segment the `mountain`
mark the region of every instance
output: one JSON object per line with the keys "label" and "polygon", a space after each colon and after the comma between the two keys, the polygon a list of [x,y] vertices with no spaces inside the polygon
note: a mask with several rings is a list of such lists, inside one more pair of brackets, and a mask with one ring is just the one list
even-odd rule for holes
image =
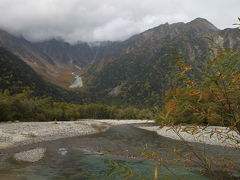
{"label": "mountain", "polygon": [[[220,30],[211,23],[205,19],[198,18],[188,23],[164,24],[134,36],[122,43],[119,49],[110,56],[106,57],[92,65],[84,75],[84,83],[92,93],[97,93],[99,100],[104,100],[104,102],[116,102],[127,104],[131,104],[143,106],[146,105],[160,104],[163,100],[165,92],[169,87],[171,80],[169,63],[174,59],[180,57],[185,59],[192,66],[200,68],[203,62],[209,60],[209,48],[215,43],[220,46],[239,49],[240,47],[240,29],[230,29]],[[212,38],[212,42],[208,40]]]}
{"label": "mountain", "polygon": [[88,43],[80,42],[74,45],[72,45],[62,40],[53,39],[41,42],[37,42],[33,43],[28,41],[22,37],[17,37],[12,35],[7,32],[0,30],[0,46],[7,49],[19,57],[30,66],[39,74],[45,79],[57,85],[67,88],[70,86],[74,79],[74,75],[71,73],[77,74],[81,74],[86,67],[92,64],[102,58],[106,56],[118,48],[118,42],[108,42]]}
{"label": "mountain", "polygon": [[30,42],[23,38],[14,36],[4,31],[0,31],[0,46],[7,49],[17,56],[38,73],[43,79],[62,87],[67,88],[73,83],[75,78],[81,76],[83,79],[83,88],[77,90],[81,92],[75,91],[78,95],[71,95],[72,100],[78,99],[79,95],[83,93],[99,102],[127,104],[146,106],[163,103],[165,91],[168,90],[171,83],[171,61],[176,58],[184,58],[188,63],[195,67],[200,68],[204,62],[209,60],[209,48],[213,46],[227,47],[236,49],[240,48],[240,29],[228,29],[220,30],[207,20],[202,18],[198,18],[190,22],[186,23],[163,24],[131,37],[125,41],[119,42],[93,42],[89,43],[83,42],[79,42],[76,44],[71,44],[58,39],[53,39],[41,42]]}
{"label": "mountain", "polygon": [[32,90],[35,96],[44,96],[53,97],[55,100],[60,101],[78,103],[88,103],[93,101],[94,97],[90,94],[86,92],[78,91],[68,91],[65,89],[50,83],[46,81],[38,74],[27,64],[19,58],[4,48],[0,48],[0,92],[3,92],[4,90],[8,90],[12,93],[18,93],[24,90]]}
{"label": "mountain", "polygon": [[72,45],[66,42],[59,40],[53,39],[51,40],[38,43],[34,43],[34,47],[36,47],[41,53],[46,55],[51,58],[54,62],[58,63],[60,62],[66,64],[73,64],[83,68],[106,56],[109,52],[110,51],[111,52],[116,48],[118,43],[116,42],[99,42],[91,43],[81,42],[74,45]]}
{"label": "mountain", "polygon": [[5,48],[12,52],[16,55],[22,58],[23,60],[28,61],[30,62],[28,63],[34,63],[44,66],[45,63],[52,64],[54,64],[54,62],[48,57],[41,53],[37,51],[37,49],[32,46],[31,42],[30,42],[26,40],[22,37],[16,37],[12,35],[5,31],[0,30],[0,46]]}
{"label": "mountain", "polygon": [[0,48],[0,65],[1,69],[0,74],[0,91],[3,91],[7,89],[11,91],[9,92],[16,93],[23,91],[21,90],[29,89],[33,90],[35,94],[39,95],[50,96],[51,96],[59,100],[63,100],[68,96],[68,92],[63,89],[49,83],[45,81],[30,67],[24,62],[16,56],[14,55],[10,52],[2,48]]}

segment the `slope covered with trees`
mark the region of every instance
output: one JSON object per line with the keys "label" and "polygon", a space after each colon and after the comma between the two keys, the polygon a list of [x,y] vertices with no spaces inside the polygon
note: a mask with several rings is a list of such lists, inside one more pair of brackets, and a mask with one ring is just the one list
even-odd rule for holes
{"label": "slope covered with trees", "polygon": [[198,18],[188,23],[164,24],[135,36],[122,43],[120,51],[115,52],[112,56],[103,59],[90,67],[84,77],[85,83],[92,92],[96,92],[100,100],[103,96],[105,102],[115,102],[138,105],[147,105],[162,104],[165,93],[170,87],[172,82],[171,78],[172,64],[174,59],[179,58],[185,59],[187,63],[193,67],[195,71],[193,74],[197,75],[199,69],[201,69],[204,63],[210,60],[209,53],[209,48],[216,45],[222,47],[234,48],[239,49],[240,36],[239,29],[230,29],[220,30],[205,19]]}
{"label": "slope covered with trees", "polygon": [[[99,104],[91,104],[93,97],[86,93],[82,92],[68,91],[43,80],[35,71],[19,58],[3,48],[0,48],[0,65],[1,69],[0,76],[0,121],[51,121],[55,120],[59,121],[64,120],[72,120],[88,118],[97,119],[143,119],[150,118],[151,114],[149,110],[141,110],[131,107],[127,107],[123,108],[119,107],[115,107]],[[84,105],[86,103],[89,105]]]}
{"label": "slope covered with trees", "polygon": [[31,42],[22,37],[18,37],[11,34],[5,31],[0,30],[0,46],[8,50],[20,58],[30,66],[40,75],[45,79],[55,84],[63,87],[68,88],[74,79],[72,72],[79,74],[81,74],[84,68],[117,50],[119,46],[119,42],[109,42],[111,41],[90,43],[84,42],[80,42],[76,44],[71,44],[60,39],[52,39],[41,42]]}
{"label": "slope covered with trees", "polygon": [[35,71],[24,62],[16,56],[14,55],[10,52],[2,48],[0,48],[0,65],[1,69],[0,74],[0,89],[3,93],[4,90],[8,90],[12,93],[17,93],[21,92],[26,89],[34,91],[36,95],[40,95],[51,96],[56,98],[60,100],[62,100],[68,96],[68,92],[64,90],[63,89],[51,84],[42,79]]}

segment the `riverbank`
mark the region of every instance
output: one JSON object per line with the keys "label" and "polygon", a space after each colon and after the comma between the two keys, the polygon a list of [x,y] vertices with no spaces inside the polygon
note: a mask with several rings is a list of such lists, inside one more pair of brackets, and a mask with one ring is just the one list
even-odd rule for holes
{"label": "riverbank", "polygon": [[235,131],[228,129],[230,128],[224,127],[210,126],[206,127],[196,126],[197,127],[189,126],[176,126],[175,128],[165,127],[160,128],[159,126],[147,126],[137,125],[136,127],[150,131],[156,132],[159,135],[173,139],[177,140],[181,140],[180,136],[181,137],[186,141],[190,142],[203,143],[213,145],[217,145],[231,147],[240,147],[240,144],[237,143],[240,142],[240,136]]}
{"label": "riverbank", "polygon": [[[101,132],[105,131],[112,126],[118,125],[129,124],[137,124],[136,127],[142,129],[155,132],[159,135],[173,139],[180,140],[180,138],[174,130],[168,127],[161,128],[153,124],[153,121],[147,120],[81,120],[77,121],[45,122],[30,122],[8,123],[0,123],[0,149],[3,149],[23,145],[53,140],[70,137],[74,137],[92,134]],[[218,145],[231,147],[236,146],[236,141],[232,141],[231,139],[237,139],[240,143],[240,136],[235,132],[223,127],[210,126],[206,128],[200,127],[196,130],[195,129],[194,135],[190,133],[184,132],[186,127],[182,126],[183,127],[178,128],[178,132],[186,141],[190,142],[205,143],[205,144]],[[148,123],[144,125],[139,125],[139,123]],[[227,137],[229,139],[224,141]],[[225,133],[218,133],[223,132]]]}
{"label": "riverbank", "polygon": [[69,137],[73,137],[87,135],[105,131],[112,126],[124,124],[130,124],[141,123],[152,122],[154,121],[142,120],[81,120],[77,121],[45,122],[30,122],[8,123],[0,123],[0,149],[3,149],[17,146],[22,145],[30,144],[39,142],[48,141]]}

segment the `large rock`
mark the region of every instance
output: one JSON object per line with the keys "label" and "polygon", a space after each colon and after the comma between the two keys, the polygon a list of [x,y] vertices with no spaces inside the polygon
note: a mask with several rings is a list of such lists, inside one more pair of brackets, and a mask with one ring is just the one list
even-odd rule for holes
{"label": "large rock", "polygon": [[46,148],[36,148],[38,149],[33,149],[31,150],[18,153],[14,154],[14,156],[15,160],[19,161],[30,162],[36,162],[42,159],[43,158],[46,151]]}

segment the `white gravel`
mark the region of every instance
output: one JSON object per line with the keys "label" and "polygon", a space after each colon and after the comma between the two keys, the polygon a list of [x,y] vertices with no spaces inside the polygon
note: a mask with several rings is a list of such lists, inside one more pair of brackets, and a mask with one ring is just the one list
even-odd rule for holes
{"label": "white gravel", "polygon": [[38,161],[42,159],[43,158],[46,151],[46,149],[44,148],[35,148],[37,149],[33,149],[31,150],[25,151],[18,153],[14,154],[14,156],[15,160],[20,161],[29,162],[33,163]]}
{"label": "white gravel", "polygon": [[159,126],[136,126],[139,128],[151,131],[153,131],[162,136],[167,137],[172,139],[181,140],[180,135],[186,141],[190,142],[205,143],[205,144],[218,145],[232,147],[240,147],[240,137],[238,133],[225,127],[210,126],[206,127],[197,126],[196,128],[192,126],[177,126],[173,128],[167,127],[160,128]]}
{"label": "white gravel", "polygon": [[30,122],[8,123],[0,123],[0,149],[26,144],[37,143],[37,142],[53,140],[62,138],[78,136],[91,134],[107,130],[111,126],[125,124],[144,123],[149,122],[146,120],[81,120],[77,121],[73,121],[49,122]]}
{"label": "white gravel", "polygon": [[[139,128],[151,131],[155,131],[159,135],[178,140],[180,140],[180,138],[173,129],[169,129],[169,127],[165,127],[161,128],[158,126],[151,126],[154,121],[150,120],[95,120],[85,119],[87,120],[56,122],[31,122],[9,123],[0,123],[0,149],[21,145],[26,144],[37,143],[37,142],[54,140],[62,138],[78,136],[91,134],[96,133],[107,130],[111,126],[126,124],[130,124],[149,123],[149,125],[135,125]],[[236,143],[237,142],[230,139],[234,139],[240,142],[240,136],[236,132],[229,129],[225,127],[220,127],[210,126],[205,129],[202,127],[198,127],[198,129],[194,131],[194,135],[190,132],[183,132],[183,129],[187,126],[176,127],[179,133],[186,141],[193,142],[197,142],[215,145],[230,146],[236,146]],[[223,132],[225,133],[218,133]]]}

